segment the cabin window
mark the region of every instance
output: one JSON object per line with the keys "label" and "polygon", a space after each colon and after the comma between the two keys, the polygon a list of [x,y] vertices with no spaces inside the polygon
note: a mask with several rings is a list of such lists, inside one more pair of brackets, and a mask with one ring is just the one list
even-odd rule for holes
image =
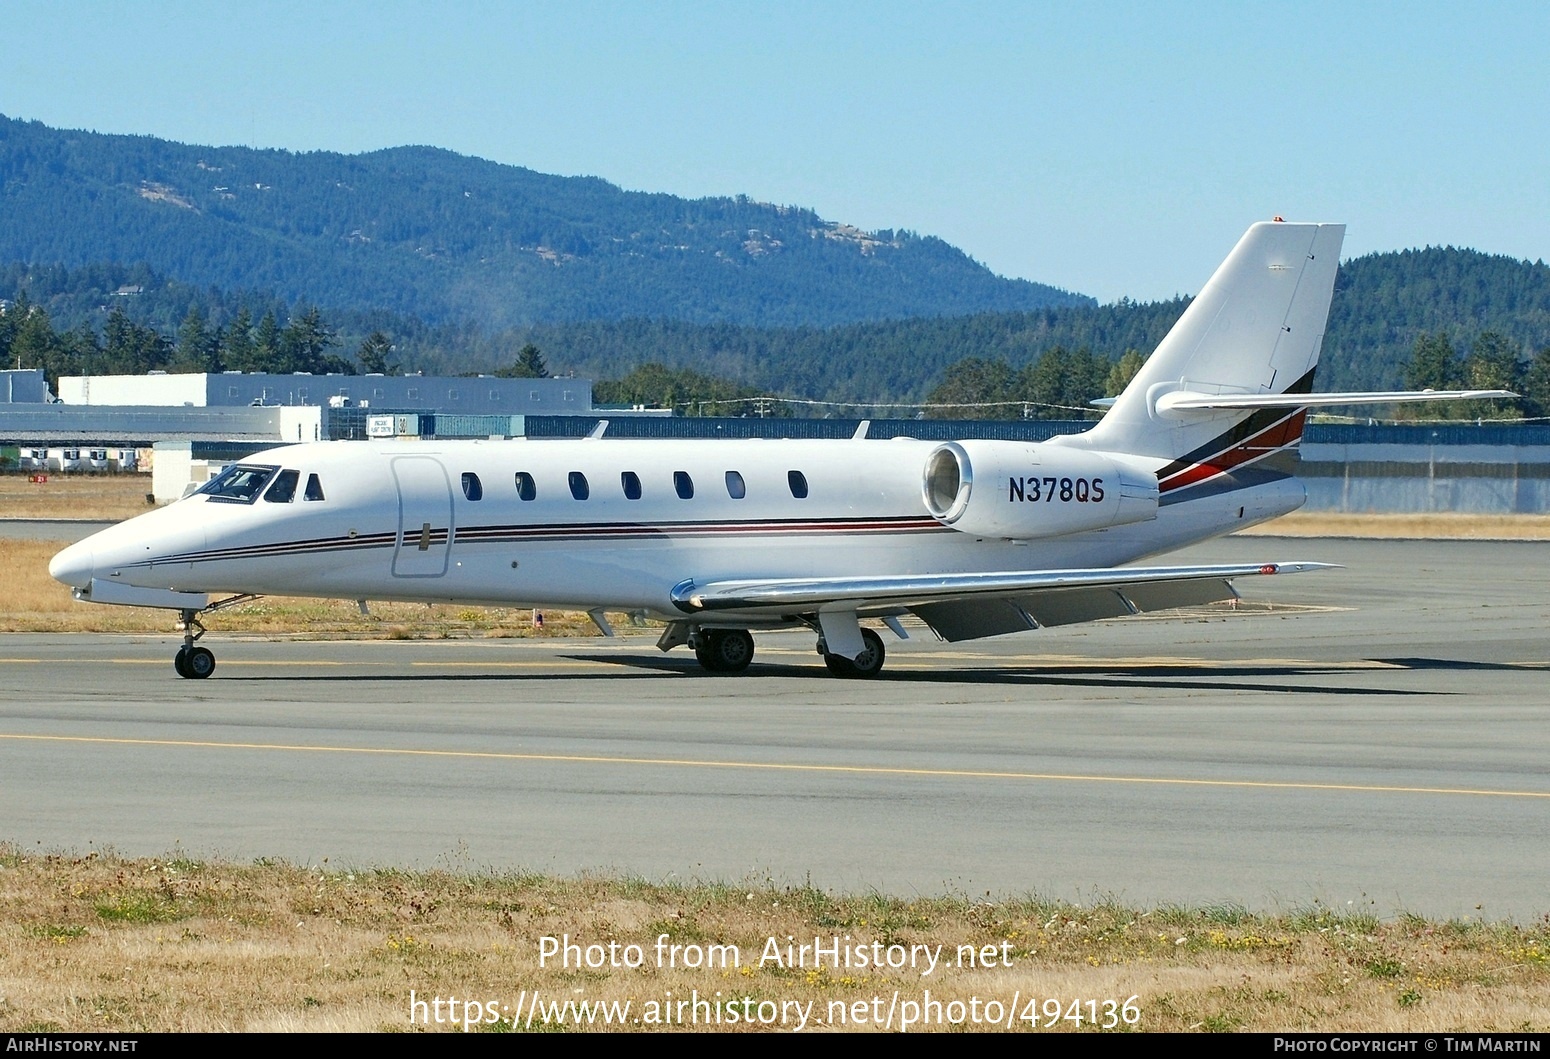
{"label": "cabin window", "polygon": [[809,492],[808,484],[803,472],[791,469],[788,473],[788,486],[793,497],[797,499],[806,499]]}
{"label": "cabin window", "polygon": [[568,477],[570,491],[575,500],[587,500],[589,495],[589,486],[585,475],[578,471],[571,471]]}
{"label": "cabin window", "polygon": [[533,501],[536,496],[536,484],[532,475],[527,472],[515,472],[515,486],[517,494],[522,501]]}
{"label": "cabin window", "polygon": [[743,499],[746,494],[746,488],[744,480],[740,473],[734,470],[726,472],[725,476],[726,486],[729,496],[734,499]]}
{"label": "cabin window", "polygon": [[461,484],[464,495],[470,501],[480,501],[483,495],[482,484],[477,474],[470,472],[463,472],[461,476]]}
{"label": "cabin window", "polygon": [[280,472],[264,495],[265,502],[276,503],[290,503],[294,498],[299,478],[299,470],[287,469]]}
{"label": "cabin window", "polygon": [[323,490],[318,475],[314,473],[309,474],[307,485],[304,494],[304,500],[309,501],[321,501],[325,499]]}
{"label": "cabin window", "polygon": [[693,497],[694,491],[692,479],[687,471],[675,471],[673,476],[675,491],[680,499],[688,500]]}
{"label": "cabin window", "polygon": [[208,496],[213,501],[219,502],[252,504],[279,468],[272,466],[248,465],[237,464],[230,467],[195,492]]}
{"label": "cabin window", "polygon": [[640,500],[642,496],[642,487],[640,479],[637,473],[632,471],[626,471],[621,473],[621,482],[624,494],[628,500]]}

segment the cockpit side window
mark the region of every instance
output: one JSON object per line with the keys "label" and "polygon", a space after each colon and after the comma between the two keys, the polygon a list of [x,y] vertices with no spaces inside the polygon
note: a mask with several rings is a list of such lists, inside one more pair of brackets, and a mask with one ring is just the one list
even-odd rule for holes
{"label": "cockpit side window", "polygon": [[315,472],[309,475],[303,499],[307,501],[321,501],[325,499],[324,493],[318,476]]}
{"label": "cockpit side window", "polygon": [[280,472],[264,495],[265,501],[271,503],[291,503],[294,498],[299,478],[299,471],[292,469],[287,469]]}
{"label": "cockpit side window", "polygon": [[236,464],[231,466],[198,490],[196,494],[205,495],[213,502],[252,504],[278,469],[274,466]]}

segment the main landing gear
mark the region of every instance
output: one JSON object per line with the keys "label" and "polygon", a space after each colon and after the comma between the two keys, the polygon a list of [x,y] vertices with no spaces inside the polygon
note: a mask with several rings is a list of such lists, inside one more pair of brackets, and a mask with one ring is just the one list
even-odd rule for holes
{"label": "main landing gear", "polygon": [[[749,666],[754,656],[754,640],[746,629],[710,628],[694,626],[687,622],[671,622],[656,644],[663,652],[688,644],[704,670],[714,673],[729,674],[743,673]],[[867,679],[877,677],[884,665],[885,651],[882,638],[872,629],[851,627],[859,636],[861,651],[854,657],[831,652],[826,644],[821,621],[807,622],[819,632],[817,649],[830,673],[838,677]],[[849,631],[841,624],[834,636],[848,635]],[[902,629],[895,628],[902,638]]]}
{"label": "main landing gear", "polygon": [[754,640],[748,631],[736,629],[705,629],[699,631],[695,637],[694,650],[697,658],[702,667],[711,672],[730,673],[740,673],[747,669],[754,655]]}
{"label": "main landing gear", "polygon": [[865,649],[855,660],[827,652],[825,643],[820,639],[818,648],[830,673],[840,677],[869,679],[877,676],[882,670],[885,658],[884,644],[880,636],[871,629],[864,628],[860,630]]}
{"label": "main landing gear", "polygon": [[188,679],[205,679],[213,673],[216,664],[214,654],[206,648],[195,646],[195,642],[205,634],[205,627],[198,620],[198,611],[186,609],[179,612],[185,640],[174,658],[174,668],[179,676]]}

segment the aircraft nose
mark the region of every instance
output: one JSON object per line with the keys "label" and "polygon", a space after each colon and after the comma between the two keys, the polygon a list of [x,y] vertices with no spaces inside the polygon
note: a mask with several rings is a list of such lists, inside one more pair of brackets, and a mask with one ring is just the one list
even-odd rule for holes
{"label": "aircraft nose", "polygon": [[94,552],[87,542],[80,542],[66,548],[54,556],[49,565],[49,573],[55,579],[74,588],[88,588],[94,573]]}

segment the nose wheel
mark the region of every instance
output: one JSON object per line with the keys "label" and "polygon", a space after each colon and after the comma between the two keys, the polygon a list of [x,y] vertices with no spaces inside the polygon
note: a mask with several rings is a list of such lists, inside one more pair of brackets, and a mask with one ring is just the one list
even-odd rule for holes
{"label": "nose wheel", "polygon": [[213,673],[216,663],[214,653],[205,648],[194,644],[206,631],[194,610],[182,610],[181,617],[184,634],[184,642],[174,658],[174,668],[178,675],[186,679],[205,679]]}

